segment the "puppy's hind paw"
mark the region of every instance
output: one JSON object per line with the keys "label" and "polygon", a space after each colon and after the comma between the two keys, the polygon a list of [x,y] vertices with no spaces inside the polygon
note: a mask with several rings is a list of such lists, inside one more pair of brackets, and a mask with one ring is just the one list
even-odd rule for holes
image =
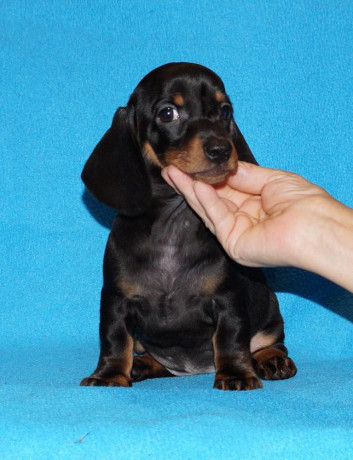
{"label": "puppy's hind paw", "polygon": [[281,350],[271,349],[266,349],[254,354],[255,363],[254,366],[257,374],[261,379],[266,380],[282,380],[290,378],[295,376],[297,372],[297,368],[293,360],[284,354]]}

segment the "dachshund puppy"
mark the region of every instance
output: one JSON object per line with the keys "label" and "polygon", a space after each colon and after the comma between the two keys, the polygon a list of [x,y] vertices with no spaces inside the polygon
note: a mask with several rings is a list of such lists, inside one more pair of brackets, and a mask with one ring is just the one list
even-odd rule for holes
{"label": "dachshund puppy", "polygon": [[101,295],[100,326],[101,352],[96,370],[80,384],[86,386],[115,386],[130,387],[132,383],[151,378],[215,372],[214,388],[226,390],[248,390],[262,388],[261,379],[278,380],[295,376],[296,367],[285,349],[283,322],[275,295],[267,286],[262,272],[258,269],[242,267],[229,259],[218,242],[184,200],[161,178],[161,168],[173,164],[197,179],[212,184],[222,183],[229,173],[237,171],[237,160],[256,162],[233,118],[233,109],[221,79],[212,71],[200,65],[187,63],[171,63],[156,69],[143,78],[131,96],[127,105],[117,110],[111,126],[94,150],[83,169],[82,178],[87,188],[99,200],[117,210],[118,214],[107,243],[104,260],[104,283]]}

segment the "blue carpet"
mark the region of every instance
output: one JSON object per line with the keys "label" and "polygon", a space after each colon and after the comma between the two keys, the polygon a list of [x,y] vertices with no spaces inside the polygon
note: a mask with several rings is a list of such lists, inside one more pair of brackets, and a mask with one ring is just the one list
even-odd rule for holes
{"label": "blue carpet", "polygon": [[316,1],[185,1],[181,0],[76,2],[0,1],[1,67],[0,281],[1,409],[0,455],[5,459],[294,459],[348,459],[353,457],[353,295],[316,276],[293,268],[267,270],[268,280],[278,294],[286,324],[287,344],[299,370],[296,378],[283,382],[265,382],[263,390],[241,393],[212,390],[213,375],[144,381],[130,389],[80,388],[79,380],[93,370],[98,354],[98,309],[102,258],[112,213],[96,205],[86,196],[79,176],[85,160],[107,127],[117,106],[123,105],[140,79],[154,67],[170,61],[190,61],[209,66],[222,76],[235,107],[236,119],[260,164],[296,171],[322,186],[344,203],[353,207],[352,141],[353,7],[352,2]]}

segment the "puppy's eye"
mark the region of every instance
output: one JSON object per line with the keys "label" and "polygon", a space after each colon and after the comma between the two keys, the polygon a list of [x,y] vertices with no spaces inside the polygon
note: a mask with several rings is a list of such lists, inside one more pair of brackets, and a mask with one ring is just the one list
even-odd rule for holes
{"label": "puppy's eye", "polygon": [[161,109],[158,114],[158,118],[161,122],[165,123],[169,123],[178,119],[179,119],[179,114],[176,108],[171,106],[168,106]]}
{"label": "puppy's eye", "polygon": [[228,104],[223,104],[221,107],[220,111],[221,115],[221,118],[227,120],[231,118],[232,114],[232,110],[230,105]]}

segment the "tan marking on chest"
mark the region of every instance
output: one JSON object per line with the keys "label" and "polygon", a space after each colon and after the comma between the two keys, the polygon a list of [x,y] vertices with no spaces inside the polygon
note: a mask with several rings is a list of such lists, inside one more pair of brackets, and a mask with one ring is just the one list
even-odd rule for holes
{"label": "tan marking on chest", "polygon": [[216,291],[217,289],[224,280],[225,278],[225,273],[222,269],[222,271],[206,278],[204,280],[202,287],[203,292],[207,295],[213,295]]}
{"label": "tan marking on chest", "polygon": [[130,299],[141,294],[140,290],[140,286],[136,283],[134,283],[130,281],[123,280],[119,280],[117,283],[118,287],[126,298]]}

